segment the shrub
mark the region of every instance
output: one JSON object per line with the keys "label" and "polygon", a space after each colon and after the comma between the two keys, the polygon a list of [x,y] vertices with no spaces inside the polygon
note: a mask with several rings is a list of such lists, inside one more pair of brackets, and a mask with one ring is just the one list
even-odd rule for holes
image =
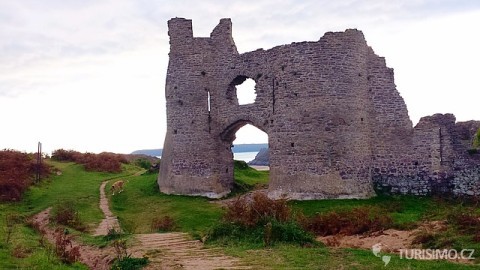
{"label": "shrub", "polygon": [[0,153],[0,201],[17,201],[21,199],[23,193],[33,182],[33,177],[38,168],[43,177],[50,174],[50,167],[44,163],[41,164],[39,168],[32,156],[28,154],[10,150],[2,150]]}
{"label": "shrub", "polygon": [[55,232],[55,253],[64,263],[71,264],[77,261],[80,257],[79,246],[73,246],[72,239],[67,230],[63,230],[59,227]]}
{"label": "shrub", "polygon": [[86,231],[86,227],[81,220],[78,212],[75,208],[74,203],[70,202],[59,203],[53,207],[52,211],[51,220],[57,223],[62,225],[71,227],[79,231]]}
{"label": "shrub", "polygon": [[254,193],[251,198],[241,197],[228,204],[222,221],[214,226],[207,235],[207,240],[226,241],[245,241],[251,243],[263,243],[266,247],[278,242],[285,242],[296,243],[302,245],[309,243],[315,243],[314,237],[303,229],[296,221],[287,203],[286,199],[273,200],[268,198],[264,193]]}
{"label": "shrub", "polygon": [[29,256],[32,252],[32,249],[30,248],[25,247],[21,245],[16,245],[11,252],[11,256],[12,256],[16,258],[25,258]]}
{"label": "shrub", "polygon": [[234,160],[234,169],[238,170],[242,170],[247,169],[249,168],[248,164],[244,161],[236,160]]}
{"label": "shrub", "polygon": [[453,225],[455,227],[461,232],[469,234],[473,234],[477,233],[479,228],[480,228],[480,217],[472,212],[456,211],[452,211],[447,217],[447,224]]}
{"label": "shrub", "polygon": [[480,151],[478,149],[472,148],[473,149],[469,149],[467,150],[468,154],[473,155],[478,153]]}
{"label": "shrub", "polygon": [[377,207],[368,206],[364,206],[338,212],[334,211],[329,213],[319,214],[309,218],[305,218],[301,221],[305,229],[319,235],[323,236],[340,234],[349,235],[359,234],[384,230],[393,226],[393,222],[391,218],[385,210]]}
{"label": "shrub", "polygon": [[225,221],[239,224],[246,227],[252,227],[258,225],[259,223],[264,225],[272,219],[282,222],[288,221],[291,216],[291,210],[287,204],[287,200],[284,198],[277,200],[273,200],[269,198],[264,193],[258,192],[253,194],[252,198],[250,200],[247,196],[240,197],[227,205],[227,210],[224,216]]}
{"label": "shrub", "polygon": [[51,155],[52,160],[70,162],[78,162],[82,155],[81,153],[76,151],[70,150],[59,149],[52,152],[52,157]]}
{"label": "shrub", "polygon": [[131,270],[140,269],[147,265],[149,261],[147,257],[139,258],[133,258],[127,251],[127,247],[126,240],[115,240],[112,244],[115,250],[116,255],[116,259],[110,269],[121,270]]}
{"label": "shrub", "polygon": [[473,235],[472,240],[476,243],[480,243],[480,232],[476,232],[474,236]]}
{"label": "shrub", "polygon": [[152,167],[152,163],[148,160],[143,158],[140,158],[135,161],[135,163],[136,165],[144,169],[148,170]]}
{"label": "shrub", "polygon": [[427,249],[437,249],[450,248],[454,247],[459,244],[457,240],[458,235],[448,230],[443,232],[435,233],[430,232],[423,230],[416,234],[412,241],[412,244],[421,244],[422,248]]}
{"label": "shrub", "polygon": [[153,219],[151,225],[151,227],[152,231],[157,232],[155,231],[164,232],[172,231],[176,228],[176,224],[174,219],[167,215],[168,216],[158,217]]}
{"label": "shrub", "polygon": [[422,230],[415,235],[412,241],[412,244],[418,244],[422,245],[423,248],[431,248],[436,246],[436,242],[438,237],[433,233]]}
{"label": "shrub", "polygon": [[119,231],[118,231],[114,228],[110,228],[107,233],[108,234],[104,236],[103,239],[107,241],[114,240],[122,237],[123,235],[124,234]]}
{"label": "shrub", "polygon": [[125,257],[124,258],[115,260],[111,268],[113,270],[133,270],[140,269],[147,265],[149,261],[147,257],[139,258],[134,258],[129,255]]}
{"label": "shrub", "polygon": [[473,147],[477,149],[480,148],[480,128],[479,128],[474,136],[473,142],[472,143]]}
{"label": "shrub", "polygon": [[252,228],[248,228],[238,224],[223,221],[216,224],[210,229],[206,237],[206,241],[212,241],[210,240],[221,241],[240,241],[245,240],[251,243],[261,243],[263,238],[263,230],[262,226]]}
{"label": "shrub", "polygon": [[[267,247],[270,243],[281,242],[297,243],[301,245],[305,245],[309,243],[315,243],[314,236],[308,232],[305,231],[297,222],[293,221],[283,222],[279,222],[274,220],[274,221],[267,223],[266,228],[264,235],[264,242]],[[271,227],[271,229],[268,228]]]}
{"label": "shrub", "polygon": [[122,240],[115,240],[112,244],[112,245],[114,248],[116,256],[116,259],[119,260],[123,259],[123,258],[128,256],[126,240],[124,239]]}
{"label": "shrub", "polygon": [[121,163],[129,163],[122,155],[110,153],[105,153],[95,154],[87,153],[83,155],[82,161],[81,163],[85,165],[85,169],[88,171],[98,171],[116,173],[121,172],[122,168]]}
{"label": "shrub", "polygon": [[87,153],[83,154],[72,150],[67,150],[59,149],[52,152],[52,159],[59,161],[66,161],[73,162],[84,165],[85,169],[88,171],[93,171],[106,172],[117,173],[122,171],[122,163],[125,164],[129,162],[124,155],[104,152],[99,154]]}
{"label": "shrub", "polygon": [[5,217],[5,243],[8,244],[9,244],[15,228],[18,223],[19,225],[22,221],[22,217],[17,214],[13,213],[8,213]]}

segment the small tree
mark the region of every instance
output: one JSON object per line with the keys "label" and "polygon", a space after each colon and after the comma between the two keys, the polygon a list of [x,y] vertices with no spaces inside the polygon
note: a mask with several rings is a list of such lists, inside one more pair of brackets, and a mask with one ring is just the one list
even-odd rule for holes
{"label": "small tree", "polygon": [[147,170],[151,168],[152,167],[152,163],[149,160],[142,158],[135,160],[136,165],[142,168]]}
{"label": "small tree", "polygon": [[479,128],[474,136],[473,143],[473,148],[477,148],[476,149],[480,148],[480,128]]}

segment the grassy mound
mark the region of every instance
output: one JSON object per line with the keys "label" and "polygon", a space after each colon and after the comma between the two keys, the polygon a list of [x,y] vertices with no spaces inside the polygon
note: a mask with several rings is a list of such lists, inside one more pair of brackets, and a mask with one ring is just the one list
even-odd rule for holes
{"label": "grassy mound", "polygon": [[235,180],[234,185],[234,189],[230,196],[241,194],[253,190],[267,188],[269,179],[269,171],[258,171],[250,167],[249,167],[247,163],[243,161],[239,161],[235,160],[234,163],[234,178]]}

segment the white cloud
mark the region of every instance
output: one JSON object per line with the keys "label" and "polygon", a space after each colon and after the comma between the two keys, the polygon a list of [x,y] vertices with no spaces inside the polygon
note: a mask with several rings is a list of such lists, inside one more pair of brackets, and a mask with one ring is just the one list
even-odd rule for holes
{"label": "white cloud", "polygon": [[[476,26],[480,25],[480,1],[427,0],[391,1],[375,0],[318,1],[270,0],[225,1],[215,0],[198,1],[108,0],[99,1],[45,0],[0,1],[0,122],[2,129],[0,136],[0,148],[6,147],[34,151],[37,140],[43,140],[45,149],[71,148],[83,151],[102,151],[129,152],[136,149],[162,147],[165,128],[164,87],[168,56],[167,20],[175,16],[193,19],[194,36],[208,36],[220,19],[226,17],[232,18],[234,38],[238,48],[242,52],[296,42],[318,40],[326,31],[342,31],[349,27],[363,30],[368,42],[379,55],[386,57],[388,66],[395,68],[398,89],[405,99],[414,123],[421,116],[438,112],[454,112],[459,119],[480,118],[475,102],[479,97],[475,80],[480,46]],[[244,142],[258,142],[247,138],[249,133],[254,138],[265,138],[249,129],[239,131],[237,137]]]}

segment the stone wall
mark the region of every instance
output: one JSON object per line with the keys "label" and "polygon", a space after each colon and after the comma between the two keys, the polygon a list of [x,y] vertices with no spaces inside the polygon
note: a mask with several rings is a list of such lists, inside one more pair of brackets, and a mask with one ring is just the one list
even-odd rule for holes
{"label": "stone wall", "polygon": [[[351,29],[338,33],[327,32],[318,42],[302,42],[239,54],[232,37],[232,25],[230,19],[222,19],[208,38],[193,37],[192,21],[180,18],[169,20],[170,57],[165,90],[167,105],[167,131],[158,182],[161,191],[170,194],[198,195],[217,198],[228,194],[233,184],[233,157],[231,146],[237,130],[246,124],[251,124],[269,134],[270,172],[269,196],[276,197],[286,194],[293,199],[364,198],[375,195],[374,189],[380,192],[424,194],[452,191],[463,195],[465,187],[478,186],[478,177],[472,169],[477,162],[467,155],[457,138],[459,132],[453,115],[437,115],[423,118],[413,129],[404,100],[395,88],[393,70],[387,67],[384,58],[377,56],[367,44],[361,31]],[[235,87],[248,78],[255,80],[256,101],[252,104],[238,105]],[[458,172],[459,162],[466,165]]]}

